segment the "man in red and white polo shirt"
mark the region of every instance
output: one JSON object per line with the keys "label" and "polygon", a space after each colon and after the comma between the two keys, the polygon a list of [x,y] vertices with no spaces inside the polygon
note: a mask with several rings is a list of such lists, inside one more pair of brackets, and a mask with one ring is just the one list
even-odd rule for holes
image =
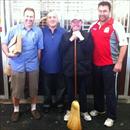
{"label": "man in red and white polo shirt", "polygon": [[[116,80],[117,82],[117,73],[121,71],[122,67],[123,60],[126,53],[128,43],[125,35],[125,31],[122,25],[114,20],[111,16],[111,4],[107,1],[103,1],[98,4],[98,10],[99,20],[90,27],[90,30],[92,34],[94,42],[93,62],[94,64],[94,84],[95,82],[94,89],[94,110],[90,112],[91,116],[95,116],[99,114],[103,114],[105,112],[104,103],[105,101],[106,105],[106,114],[107,118],[104,123],[105,126],[109,127],[113,126],[114,122],[116,118],[117,95]],[[104,93],[106,97],[105,99],[106,99],[104,102]]]}

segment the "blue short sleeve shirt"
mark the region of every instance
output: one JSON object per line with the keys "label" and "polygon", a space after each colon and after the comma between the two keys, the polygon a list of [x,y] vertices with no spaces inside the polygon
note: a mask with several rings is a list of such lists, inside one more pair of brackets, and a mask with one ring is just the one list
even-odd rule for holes
{"label": "blue short sleeve shirt", "polygon": [[11,63],[12,70],[20,72],[24,72],[26,71],[28,72],[33,71],[39,69],[38,51],[40,49],[44,49],[43,40],[43,34],[40,28],[34,25],[30,30],[28,30],[23,26],[25,25],[19,24],[21,25],[17,25],[12,28],[3,40],[2,43],[5,44],[9,44],[10,40],[14,37],[12,36],[19,34],[17,33],[21,33],[22,37],[22,53],[17,56],[17,57],[11,58],[9,59],[10,65]]}

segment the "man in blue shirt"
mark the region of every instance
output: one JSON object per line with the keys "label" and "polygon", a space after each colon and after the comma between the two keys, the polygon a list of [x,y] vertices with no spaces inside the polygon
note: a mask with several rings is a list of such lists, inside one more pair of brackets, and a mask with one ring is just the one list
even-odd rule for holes
{"label": "man in blue shirt", "polygon": [[[32,100],[31,108],[31,112],[33,116],[35,119],[39,119],[41,117],[39,112],[36,109],[37,98],[38,90],[39,65],[39,61],[40,57],[41,49],[43,49],[43,36],[42,32],[40,28],[34,25],[35,16],[35,12],[33,8],[26,8],[24,11],[24,23],[22,24],[17,25],[11,28],[11,29],[2,42],[2,48],[5,54],[9,59],[9,63],[11,66],[12,71],[11,78],[12,97],[14,106],[14,111],[12,115],[11,119],[13,122],[18,121],[19,117],[19,102],[23,95],[25,84],[25,80],[27,75],[29,87],[30,96]],[[18,36],[19,34],[21,35],[22,47],[22,52],[17,54],[13,54],[15,53],[9,51],[8,46],[9,43],[14,36]]]}
{"label": "man in blue shirt", "polygon": [[[57,12],[51,11],[53,12],[49,12],[47,16],[47,26],[42,29],[43,33],[43,40],[45,47],[42,54],[41,67],[43,72],[44,78],[44,109],[47,113],[52,104],[52,95],[51,91],[53,88],[53,91],[55,86],[56,88],[56,105],[60,111],[62,107],[63,109],[63,101],[65,88],[62,81],[63,81],[63,78],[61,72],[62,67],[61,66],[61,58],[59,52],[59,47],[62,35],[64,34],[65,30],[59,26],[58,25],[58,17],[56,13]],[[56,84],[54,86],[53,82],[54,80]]]}

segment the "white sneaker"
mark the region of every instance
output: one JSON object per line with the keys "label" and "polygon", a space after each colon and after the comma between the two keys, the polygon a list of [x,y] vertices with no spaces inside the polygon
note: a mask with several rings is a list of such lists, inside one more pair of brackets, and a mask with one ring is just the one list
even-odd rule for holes
{"label": "white sneaker", "polygon": [[92,110],[90,113],[90,115],[94,117],[98,115],[101,115],[105,113],[105,111],[101,112],[100,112],[96,110]]}
{"label": "white sneaker", "polygon": [[64,121],[68,121],[70,116],[70,112],[71,111],[67,110],[65,115],[64,116]]}
{"label": "white sneaker", "polygon": [[104,125],[108,127],[112,127],[114,123],[114,120],[110,118],[107,118],[104,123]]}
{"label": "white sneaker", "polygon": [[88,112],[84,112],[86,113],[81,113],[81,117],[82,115],[83,117],[86,121],[91,121],[92,119],[90,115],[89,116]]}

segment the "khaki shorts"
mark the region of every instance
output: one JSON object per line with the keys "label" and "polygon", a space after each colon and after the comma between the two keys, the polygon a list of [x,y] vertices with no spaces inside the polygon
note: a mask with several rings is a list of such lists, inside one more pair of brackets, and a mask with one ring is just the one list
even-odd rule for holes
{"label": "khaki shorts", "polygon": [[39,76],[39,72],[37,69],[36,71],[28,72],[12,72],[11,79],[11,85],[12,93],[12,97],[19,98],[17,99],[23,98],[25,86],[26,79],[27,77],[28,81],[29,93],[30,97],[34,97],[37,96],[38,92],[38,84]]}

